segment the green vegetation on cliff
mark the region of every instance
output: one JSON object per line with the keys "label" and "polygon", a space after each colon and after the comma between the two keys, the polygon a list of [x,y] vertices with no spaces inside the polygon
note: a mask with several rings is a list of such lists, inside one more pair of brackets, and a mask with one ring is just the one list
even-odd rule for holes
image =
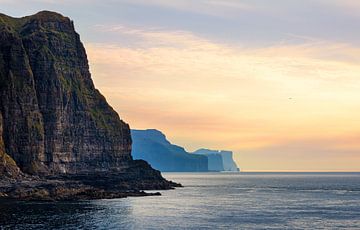
{"label": "green vegetation on cliff", "polygon": [[93,84],[89,70],[87,55],[78,35],[75,31],[73,23],[70,19],[54,12],[43,11],[34,15],[20,18],[14,18],[4,15],[0,15],[0,111],[6,121],[4,125],[4,137],[6,151],[23,171],[33,174],[48,173],[71,173],[116,170],[124,167],[127,161],[131,161],[131,138],[129,126],[124,122],[120,118]]}
{"label": "green vegetation on cliff", "polygon": [[19,176],[19,173],[20,171],[16,164],[16,163],[5,151],[5,147],[4,142],[2,137],[3,131],[3,120],[1,114],[0,115],[0,179],[4,177],[11,178],[15,178]]}

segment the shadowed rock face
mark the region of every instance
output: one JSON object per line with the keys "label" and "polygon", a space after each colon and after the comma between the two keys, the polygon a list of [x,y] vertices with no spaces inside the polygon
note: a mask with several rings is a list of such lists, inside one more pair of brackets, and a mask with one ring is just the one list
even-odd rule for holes
{"label": "shadowed rock face", "polygon": [[91,79],[86,53],[72,22],[67,18],[53,12],[41,12],[33,16],[17,19],[4,16],[0,16],[0,75],[1,111],[4,121],[4,138],[6,151],[17,163],[24,172],[35,174],[44,173],[71,173],[116,170],[126,165],[126,161],[131,161],[131,139],[129,126],[119,118],[118,114],[108,105],[104,97],[95,88]]}
{"label": "shadowed rock face", "polygon": [[147,130],[131,130],[132,137],[133,141],[133,157],[136,159],[142,159],[147,161],[156,169],[161,171],[174,172],[199,172],[208,171],[208,161],[206,156],[203,156],[194,154],[190,154],[183,148],[179,146],[171,144],[166,138],[164,134],[157,130],[153,129],[149,129]]}
{"label": "shadowed rock face", "polygon": [[3,123],[1,113],[0,115],[0,177],[1,175],[0,179],[18,178],[22,175],[20,175],[20,170],[17,166],[14,160],[7,154],[6,155],[4,143],[2,137]]}
{"label": "shadowed rock face", "polygon": [[[73,178],[81,184],[87,181],[93,181],[92,186],[96,186],[95,181],[99,181],[102,177],[117,184],[105,188],[120,189],[171,188],[173,184],[162,178],[159,172],[151,168],[146,162],[133,160],[131,154],[131,138],[129,125],[120,119],[118,115],[94,86],[89,71],[87,56],[78,34],[75,32],[73,22],[68,18],[53,12],[44,11],[31,16],[20,18],[14,18],[0,14],[0,120],[1,124],[0,141],[0,174],[3,178],[6,175],[15,178],[18,173],[24,173],[49,177],[54,177],[58,180]],[[53,181],[38,181],[37,184],[46,183],[48,188],[54,185]],[[111,181],[108,175],[113,175]],[[34,181],[27,176],[27,180]],[[25,182],[30,184],[34,182]]]}

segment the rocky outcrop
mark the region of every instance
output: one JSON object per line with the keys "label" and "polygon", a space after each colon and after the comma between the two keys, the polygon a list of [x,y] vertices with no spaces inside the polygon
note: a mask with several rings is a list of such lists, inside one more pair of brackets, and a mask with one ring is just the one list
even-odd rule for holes
{"label": "rocky outcrop", "polygon": [[126,162],[131,160],[131,140],[129,127],[107,103],[105,99],[94,86],[90,76],[85,50],[74,28],[71,20],[58,14],[49,12],[41,12],[33,16],[17,19],[2,16],[3,23],[0,23],[0,54],[1,110],[4,121],[4,139],[7,152],[18,164],[22,171],[33,174],[46,173],[71,173],[116,170]]}
{"label": "rocky outcrop", "polygon": [[148,161],[152,167],[161,171],[174,172],[201,172],[208,171],[208,162],[207,157],[186,152],[185,149],[179,146],[171,144],[166,138],[164,134],[157,130],[153,129],[146,130],[131,130],[131,132],[133,143],[133,152],[132,154],[135,159],[142,159]]}
{"label": "rocky outcrop", "polygon": [[19,178],[4,179],[0,180],[0,198],[28,200],[74,200],[122,198],[129,196],[161,195],[159,192],[151,193],[146,193],[142,190],[156,190],[171,189],[182,185],[162,179],[160,172],[151,168],[149,164],[144,161],[138,160],[134,160],[132,164],[121,172],[110,172],[106,173],[100,172],[88,174],[62,174],[44,177],[39,177],[23,175]]}
{"label": "rocky outcrop", "polygon": [[238,167],[233,159],[233,153],[230,151],[220,150],[222,151],[216,150],[204,149],[200,149],[192,153],[196,154],[208,156],[209,162],[209,171],[239,171]]}
{"label": "rocky outcrop", "polygon": [[[2,117],[2,142],[1,155],[2,163],[0,167],[0,172],[11,171],[14,175],[17,167],[24,173],[42,177],[53,177],[69,179],[71,177],[79,183],[78,175],[84,175],[97,181],[112,175],[120,182],[126,177],[127,181],[136,180],[139,187],[151,189],[157,187],[169,188],[175,185],[163,179],[160,174],[145,163],[140,163],[132,159],[131,152],[131,138],[129,125],[120,119],[118,115],[94,86],[90,73],[86,53],[79,36],[75,31],[73,23],[70,19],[54,12],[43,11],[31,16],[20,18],[14,18],[0,14],[0,113]],[[124,188],[128,186],[134,186],[134,183],[123,182]]]}

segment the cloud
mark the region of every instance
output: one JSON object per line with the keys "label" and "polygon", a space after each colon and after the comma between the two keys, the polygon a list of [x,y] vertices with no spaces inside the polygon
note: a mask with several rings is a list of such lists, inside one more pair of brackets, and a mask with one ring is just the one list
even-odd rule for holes
{"label": "cloud", "polygon": [[[290,149],[287,144],[306,139],[325,139],[334,137],[345,140],[360,131],[358,99],[360,95],[358,88],[360,81],[358,75],[360,68],[358,56],[359,49],[350,45],[314,39],[308,39],[302,44],[293,45],[284,43],[279,45],[259,48],[237,46],[215,42],[186,31],[167,31],[160,28],[135,28],[122,25],[110,27],[98,26],[99,31],[121,37],[125,36],[131,42],[124,46],[120,44],[88,43],[86,45],[95,82],[123,118],[135,128],[157,128],[162,130],[176,143],[185,146],[190,150],[206,146],[212,148],[237,150],[239,152],[249,152],[263,156],[267,152],[275,152],[272,146],[285,146],[283,152]],[[346,142],[330,146],[332,152],[354,151],[355,146]],[[329,151],[324,151],[330,142],[317,141],[308,146],[308,151],[317,149],[325,156]],[[253,161],[249,160],[248,167],[258,168]],[[291,144],[295,150],[298,145]]]}
{"label": "cloud", "polygon": [[171,1],[163,0],[155,0],[151,1],[141,0],[122,0],[123,3],[131,4],[135,5],[150,6],[161,7],[176,10],[196,13],[199,14],[205,14],[209,15],[227,17],[236,16],[236,13],[243,11],[255,11],[260,7],[253,4],[247,2],[235,0],[221,0],[223,1],[215,0],[199,0],[195,1],[191,0],[175,0]]}
{"label": "cloud", "polygon": [[[100,55],[94,55],[96,63],[108,63],[107,59],[110,55],[113,61],[126,66],[128,65],[137,69],[145,69],[149,71],[159,71],[176,74],[180,71],[199,71],[205,66],[210,70],[215,70],[219,72],[218,76],[239,79],[248,79],[250,74],[252,79],[267,79],[274,80],[278,77],[293,78],[297,76],[302,79],[309,73],[314,81],[324,81],[343,80],[350,82],[357,79],[357,73],[349,71],[358,69],[360,49],[345,43],[336,43],[322,40],[308,39],[305,43],[294,45],[285,43],[268,47],[256,48],[252,47],[248,48],[214,42],[196,35],[187,31],[164,31],[158,28],[149,28],[145,29],[131,28],[121,25],[103,27],[98,25],[99,32],[112,33],[112,36],[129,36],[130,45],[91,43],[88,47]],[[190,62],[192,68],[182,68]],[[131,56],[131,59],[127,59],[122,56]],[[271,79],[267,76],[273,73]],[[285,72],[288,76],[283,76]]]}
{"label": "cloud", "polygon": [[53,0],[33,0],[29,1],[21,0],[14,1],[10,0],[0,0],[0,3],[8,4],[13,5],[23,5],[29,3],[29,2],[37,4],[36,3],[50,4],[54,4],[59,3],[59,1]]}
{"label": "cloud", "polygon": [[199,37],[188,31],[178,30],[164,31],[163,28],[150,27],[146,28],[137,28],[131,27],[124,25],[96,25],[95,29],[99,31],[99,32],[112,34],[112,36],[128,36],[133,44],[134,47],[140,48],[163,47],[168,47],[186,49],[195,49],[214,50],[220,47],[207,39]]}
{"label": "cloud", "polygon": [[[25,12],[46,8],[63,12],[67,15],[77,15],[82,35],[87,41],[86,46],[95,83],[111,104],[133,128],[158,128],[165,132],[173,142],[192,150],[202,147],[236,150],[240,166],[246,169],[280,169],[285,167],[303,169],[310,164],[315,167],[318,162],[322,167],[339,164],[336,168],[351,166],[358,158],[359,147],[357,143],[360,126],[358,119],[360,115],[359,98],[360,48],[354,45],[357,35],[352,26],[356,21],[349,14],[356,15],[358,1],[276,1],[269,3],[264,1],[202,0],[168,1],[162,0],[146,1],[142,0],[96,1],[55,1],[51,0],[19,1],[1,0],[4,10],[23,16]],[[95,26],[95,30],[88,29],[96,23],[103,23]],[[108,15],[98,14],[105,11]],[[325,37],[333,40],[319,39]]]}
{"label": "cloud", "polygon": [[[357,0],[334,0],[336,1],[332,1],[332,3],[338,6],[343,7],[349,9],[355,10],[360,8],[360,2]],[[327,0],[326,2],[328,2]]]}

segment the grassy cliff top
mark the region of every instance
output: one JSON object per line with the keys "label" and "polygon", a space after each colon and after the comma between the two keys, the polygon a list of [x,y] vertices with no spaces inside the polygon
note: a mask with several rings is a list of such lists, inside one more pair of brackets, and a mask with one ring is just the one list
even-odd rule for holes
{"label": "grassy cliff top", "polygon": [[45,22],[70,22],[70,19],[58,13],[50,11],[41,11],[33,15],[17,18],[13,17],[0,13],[0,25],[4,24],[16,30],[20,28],[28,22],[33,20]]}

